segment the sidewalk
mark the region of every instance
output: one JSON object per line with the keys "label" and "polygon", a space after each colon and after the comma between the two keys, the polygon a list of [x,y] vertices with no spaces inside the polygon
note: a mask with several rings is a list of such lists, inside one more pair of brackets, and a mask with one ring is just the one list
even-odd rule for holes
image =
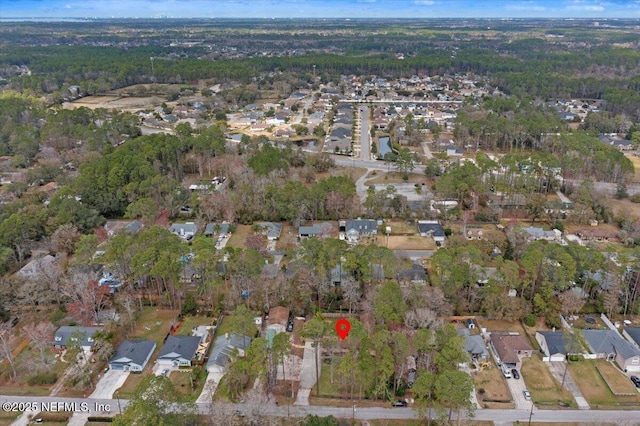
{"label": "sidewalk", "polygon": [[[567,370],[564,379],[564,386],[571,392],[575,399],[579,409],[584,410],[589,410],[590,406],[579,390],[572,377],[570,371]],[[565,362],[548,362],[549,369],[554,377],[559,383],[563,384],[563,375],[565,375],[565,369],[567,365]]]}

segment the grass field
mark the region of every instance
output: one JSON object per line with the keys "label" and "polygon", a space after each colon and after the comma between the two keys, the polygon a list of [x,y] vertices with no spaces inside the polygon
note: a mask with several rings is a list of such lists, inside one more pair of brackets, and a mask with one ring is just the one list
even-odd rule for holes
{"label": "grass field", "polygon": [[537,403],[556,403],[560,401],[570,402],[572,406],[576,405],[571,392],[565,389],[561,389],[560,384],[554,378],[547,367],[539,356],[535,355],[530,358],[524,358],[521,370],[523,379],[524,379],[528,389],[531,393],[533,401]]}
{"label": "grass field", "polygon": [[638,395],[635,387],[628,377],[625,375],[611,363],[603,360],[597,360],[595,365],[614,395]]}
{"label": "grass field", "polygon": [[409,236],[396,236],[392,235],[388,237],[384,236],[378,236],[378,244],[386,247],[392,250],[435,250],[436,248],[435,242],[431,238],[423,237],[419,235]]}
{"label": "grass field", "polygon": [[146,307],[143,311],[137,321],[136,328],[129,338],[133,338],[154,340],[157,345],[156,352],[163,345],[164,339],[177,318],[178,311],[175,311],[163,309],[157,309],[154,307]]}
{"label": "grass field", "polygon": [[235,230],[227,243],[227,247],[241,248],[245,248],[246,237],[253,232],[250,225],[237,225]]}
{"label": "grass field", "polygon": [[640,404],[640,394],[633,396],[614,396],[600,375],[595,368],[596,362],[592,360],[583,360],[585,361],[569,362],[569,368],[574,380],[593,409],[632,409],[637,408]]}
{"label": "grass field", "polygon": [[409,178],[406,181],[402,179],[402,173],[392,171],[388,173],[384,172],[379,172],[375,175],[369,175],[374,178],[366,180],[366,185],[380,184],[401,183],[419,183],[426,182],[426,177],[422,174],[417,174],[415,173],[409,174]]}
{"label": "grass field", "polygon": [[[502,374],[493,361],[492,359],[490,366],[482,369],[482,371],[475,371],[471,373],[471,376],[474,381],[476,391],[479,395],[479,400],[481,401],[485,399],[492,401],[510,403],[512,400],[512,396]],[[485,392],[482,394],[481,389]]]}
{"label": "grass field", "polygon": [[181,335],[188,335],[188,336],[192,334],[192,328],[203,325],[211,325],[214,319],[213,317],[199,316],[187,316],[182,319],[182,323],[176,334]]}

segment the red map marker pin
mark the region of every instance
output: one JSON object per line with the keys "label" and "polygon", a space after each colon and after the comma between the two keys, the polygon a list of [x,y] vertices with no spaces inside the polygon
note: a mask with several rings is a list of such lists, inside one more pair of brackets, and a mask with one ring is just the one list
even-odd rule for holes
{"label": "red map marker pin", "polygon": [[351,326],[350,322],[346,319],[341,319],[336,322],[335,328],[337,333],[341,339],[341,340],[345,340],[349,333]]}

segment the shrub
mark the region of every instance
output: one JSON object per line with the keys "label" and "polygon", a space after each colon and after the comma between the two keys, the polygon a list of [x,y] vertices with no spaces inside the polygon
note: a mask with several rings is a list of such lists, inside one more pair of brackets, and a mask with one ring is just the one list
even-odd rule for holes
{"label": "shrub", "polygon": [[545,318],[545,322],[548,327],[553,328],[555,327],[557,329],[561,328],[561,322],[558,316],[556,315],[550,315],[552,316],[548,316]]}
{"label": "shrub", "polygon": [[27,381],[28,384],[32,386],[37,385],[48,385],[53,384],[57,382],[58,378],[56,374],[52,372],[43,372],[30,377]]}
{"label": "shrub", "polygon": [[535,325],[537,321],[537,317],[535,315],[531,314],[524,316],[524,324],[530,327],[536,326]]}
{"label": "shrub", "polygon": [[640,193],[637,193],[630,197],[629,200],[634,203],[640,203]]}

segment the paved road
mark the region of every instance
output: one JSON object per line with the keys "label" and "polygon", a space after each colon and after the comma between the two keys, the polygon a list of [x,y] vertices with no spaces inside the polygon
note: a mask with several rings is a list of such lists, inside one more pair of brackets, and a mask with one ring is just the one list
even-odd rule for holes
{"label": "paved road", "polygon": [[370,150],[371,144],[370,134],[369,109],[367,106],[359,106],[360,118],[360,159],[365,160],[370,160],[371,158]]}
{"label": "paved road", "polygon": [[[533,409],[533,420],[537,422],[557,422],[616,423],[622,425],[634,425],[639,424],[640,410],[627,411],[567,410],[543,410]],[[36,404],[40,404],[44,402],[55,403],[66,403],[68,408],[75,406],[78,412],[97,412],[107,415],[113,415],[119,413],[118,401],[110,399],[93,400],[78,398],[13,396],[0,395],[0,399],[2,403],[9,401]],[[417,414],[410,408],[385,408],[377,407],[359,408],[356,402],[356,418],[369,420],[378,419],[409,419],[416,418]],[[500,422],[526,422],[529,418],[530,410],[502,410],[484,409],[475,411],[474,420],[492,420]],[[353,408],[341,408],[322,406],[292,406],[288,409],[292,417],[303,417],[309,414],[324,416],[331,415],[342,418],[351,418],[353,414]],[[264,408],[265,414],[275,416],[286,417],[288,408],[283,406],[273,406]],[[197,404],[201,413],[210,414],[212,409],[211,404]],[[123,411],[128,402],[127,400],[119,400],[120,407]],[[242,404],[233,406],[242,410]],[[83,410],[82,402],[86,404],[87,409]],[[214,408],[221,405],[214,403]]]}
{"label": "paved road", "polygon": [[[350,157],[346,156],[330,154],[333,158],[336,165],[348,167],[355,167],[379,170],[387,172],[390,167],[387,163],[382,161],[368,160],[364,160]],[[426,168],[422,165],[416,165],[413,172],[419,174],[424,174]]]}

